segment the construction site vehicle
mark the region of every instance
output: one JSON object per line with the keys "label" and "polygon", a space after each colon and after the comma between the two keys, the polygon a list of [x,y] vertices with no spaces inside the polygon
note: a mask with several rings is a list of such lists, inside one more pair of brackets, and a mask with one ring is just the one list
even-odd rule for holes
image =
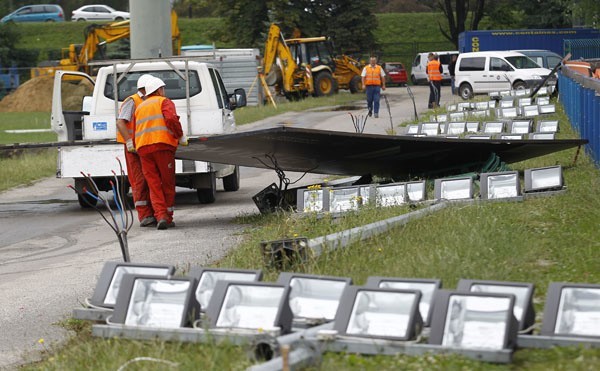
{"label": "construction site vehicle", "polygon": [[347,89],[352,93],[356,93],[362,91],[362,80],[361,76],[362,70],[365,66],[364,64],[349,56],[343,55],[334,57],[336,67],[334,75],[340,89]]}
{"label": "construction site vehicle", "polygon": [[[61,147],[58,152],[57,178],[74,178],[76,190],[82,191],[84,187],[90,188],[82,174],[89,174],[102,192],[112,190],[110,180],[114,180],[114,171],[119,174],[118,158],[125,167],[124,145],[115,141],[117,111],[124,99],[137,91],[136,82],[141,75],[149,73],[165,81],[165,93],[174,103],[184,131],[192,142],[195,137],[232,132],[235,128],[234,109],[246,105],[245,89],[235,89],[234,94],[228,94],[218,71],[214,66],[176,57],[159,59],[132,60],[100,68],[95,79],[82,72],[74,71],[56,71],[54,78],[51,123],[52,128],[58,135],[58,141],[86,141],[86,145]],[[239,190],[239,170],[237,166],[198,161],[176,160],[176,186],[196,189],[200,203],[213,203],[216,196],[216,178],[222,179],[225,192]],[[88,207],[96,202],[93,197],[86,197],[83,191],[84,196],[78,196],[81,207]],[[90,140],[99,144],[89,145]]]}
{"label": "construction site vehicle", "polygon": [[[93,74],[90,68],[89,63],[99,54],[101,59],[106,59],[104,50],[106,45],[130,37],[130,20],[115,22],[107,24],[93,24],[86,27],[84,31],[84,44],[72,44],[67,48],[62,48],[62,58],[58,61],[49,61],[41,62],[39,66],[31,69],[31,78],[39,76],[52,75],[59,70],[78,71]],[[181,41],[177,15],[173,10],[171,13],[171,29],[174,55],[179,55],[181,50]]]}

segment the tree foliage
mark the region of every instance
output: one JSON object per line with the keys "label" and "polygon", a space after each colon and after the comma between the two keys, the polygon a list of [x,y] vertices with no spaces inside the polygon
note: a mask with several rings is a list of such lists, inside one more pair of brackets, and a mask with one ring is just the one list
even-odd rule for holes
{"label": "tree foliage", "polygon": [[480,22],[484,15],[485,0],[438,0],[438,6],[443,13],[447,21],[447,29],[443,27],[441,23],[438,22],[439,28],[442,34],[458,48],[458,35],[466,30],[477,30]]}

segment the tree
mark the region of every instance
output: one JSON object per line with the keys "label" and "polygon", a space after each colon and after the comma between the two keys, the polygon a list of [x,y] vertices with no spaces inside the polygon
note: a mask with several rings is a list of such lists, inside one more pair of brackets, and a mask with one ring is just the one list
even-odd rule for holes
{"label": "tree", "polygon": [[447,31],[438,21],[439,28],[442,34],[458,48],[458,37],[460,33],[467,30],[466,26],[469,16],[471,17],[470,24],[468,29],[473,30],[477,30],[480,22],[484,15],[485,0],[438,0],[438,5],[448,22],[448,27]]}
{"label": "tree", "polygon": [[237,46],[249,48],[262,46],[268,28],[267,24],[269,19],[267,2],[263,1],[247,0],[222,0],[219,4],[218,13],[226,19],[227,38],[235,40]]}
{"label": "tree", "polygon": [[526,28],[563,28],[572,26],[571,8],[572,0],[534,0],[520,0],[519,8],[524,12],[523,22],[522,26]]}

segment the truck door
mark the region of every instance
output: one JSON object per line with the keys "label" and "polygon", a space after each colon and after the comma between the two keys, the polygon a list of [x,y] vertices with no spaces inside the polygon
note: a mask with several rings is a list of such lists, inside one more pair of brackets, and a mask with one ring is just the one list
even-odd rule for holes
{"label": "truck door", "polygon": [[230,104],[229,98],[224,84],[218,71],[213,68],[209,68],[209,71],[214,88],[217,96],[218,106],[222,113],[222,120],[223,128],[225,132],[232,131],[235,127],[235,120],[231,109]]}
{"label": "truck door", "polygon": [[55,71],[52,101],[51,126],[54,131],[58,134],[58,141],[82,140],[82,130],[83,116],[89,114],[89,108],[84,108],[85,97],[91,97],[94,87],[94,80],[88,75],[84,73],[72,71]]}

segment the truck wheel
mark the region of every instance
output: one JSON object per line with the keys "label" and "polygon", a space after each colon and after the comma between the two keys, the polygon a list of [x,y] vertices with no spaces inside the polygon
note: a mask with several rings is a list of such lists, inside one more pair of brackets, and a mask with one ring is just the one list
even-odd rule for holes
{"label": "truck wheel", "polygon": [[513,84],[513,89],[516,90],[524,90],[528,87],[527,86],[524,82],[520,81],[518,81]]}
{"label": "truck wheel", "polygon": [[411,80],[412,84],[416,86],[417,84],[418,86],[418,81],[415,76],[416,75],[411,75]]}
{"label": "truck wheel", "polygon": [[460,85],[459,90],[459,95],[463,98],[461,99],[467,100],[471,98],[473,94],[472,88],[470,84],[466,83],[464,83]]}
{"label": "truck wheel", "polygon": [[88,209],[93,207],[97,205],[97,200],[93,197],[87,194],[78,194],[78,201],[81,207],[81,208]]}
{"label": "truck wheel", "polygon": [[216,175],[213,171],[210,176],[211,185],[210,188],[198,188],[197,193],[198,199],[201,204],[210,204],[215,202],[216,196]]}
{"label": "truck wheel", "polygon": [[236,165],[233,173],[223,178],[223,186],[225,191],[227,192],[231,192],[239,190],[240,181],[240,177],[239,166]]}
{"label": "truck wheel", "polygon": [[323,96],[332,95],[335,90],[335,84],[332,74],[324,71],[319,73],[314,80],[314,87],[316,96]]}
{"label": "truck wheel", "polygon": [[362,80],[360,76],[354,76],[351,80],[349,84],[349,88],[350,92],[354,94],[354,93],[361,92],[362,90]]}

